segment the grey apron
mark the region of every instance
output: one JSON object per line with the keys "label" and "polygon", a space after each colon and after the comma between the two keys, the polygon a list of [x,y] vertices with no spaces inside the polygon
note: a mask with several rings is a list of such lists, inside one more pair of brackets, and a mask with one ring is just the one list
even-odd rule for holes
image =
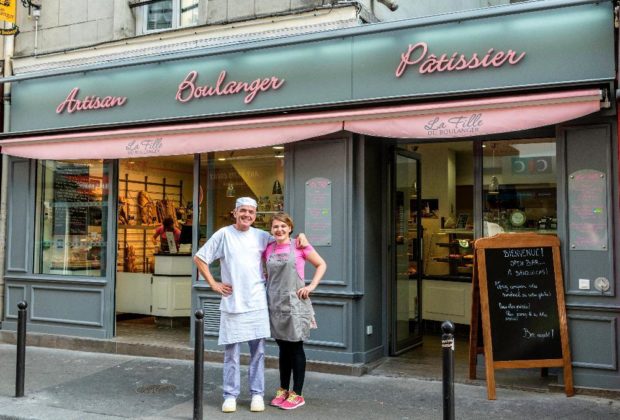
{"label": "grey apron", "polygon": [[310,299],[299,299],[296,292],[305,285],[296,270],[295,257],[295,250],[292,243],[289,254],[275,254],[275,244],[273,244],[273,250],[266,264],[268,276],[267,289],[271,332],[272,338],[293,342],[308,340],[311,320],[314,314]]}

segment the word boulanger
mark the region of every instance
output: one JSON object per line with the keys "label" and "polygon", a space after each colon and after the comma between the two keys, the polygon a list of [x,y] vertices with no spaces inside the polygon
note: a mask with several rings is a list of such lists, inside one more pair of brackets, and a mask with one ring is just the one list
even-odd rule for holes
{"label": "word boulanger", "polygon": [[69,113],[73,113],[77,111],[81,111],[105,109],[122,106],[126,103],[127,99],[126,97],[104,96],[106,97],[92,96],[85,96],[84,99],[76,99],[79,92],[79,88],[76,87],[72,89],[66,99],[57,106],[56,110],[56,114],[62,114],[65,110]]}
{"label": "word boulanger", "polygon": [[458,52],[454,52],[451,54],[444,53],[438,56],[435,54],[428,54],[428,45],[424,42],[420,42],[415,44],[410,44],[406,52],[401,55],[401,60],[395,71],[396,77],[401,77],[409,66],[419,65],[418,72],[421,74],[429,74],[437,72],[445,72],[469,70],[492,67],[500,67],[507,63],[510,65],[515,65],[521,61],[525,56],[525,52],[518,53],[510,49],[506,52],[502,51],[497,51],[491,47],[484,55],[480,56],[476,53],[467,56]]}
{"label": "word boulanger", "polygon": [[185,103],[193,99],[199,99],[207,97],[233,95],[238,94],[242,92],[247,93],[244,99],[244,103],[249,104],[255,99],[258,93],[281,88],[285,81],[276,77],[258,78],[250,82],[238,81],[226,81],[227,72],[222,69],[216,82],[213,86],[206,85],[200,86],[195,83],[198,76],[198,71],[190,71],[178,88],[176,96],[177,101]]}

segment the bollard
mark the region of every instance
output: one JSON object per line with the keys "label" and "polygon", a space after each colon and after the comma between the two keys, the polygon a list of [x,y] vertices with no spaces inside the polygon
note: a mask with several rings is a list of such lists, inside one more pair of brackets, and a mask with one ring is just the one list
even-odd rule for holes
{"label": "bollard", "polygon": [[442,332],[442,343],[443,377],[443,420],[454,420],[455,416],[454,403],[454,333],[455,329],[454,324],[450,321],[444,321],[441,326]]}
{"label": "bollard", "polygon": [[204,350],[204,321],[203,323],[204,313],[201,309],[195,312],[195,346],[194,369],[194,397],[193,420],[203,420],[203,396]]}
{"label": "bollard", "polygon": [[17,304],[18,308],[17,335],[17,352],[16,375],[16,388],[15,397],[24,397],[25,367],[26,334],[27,308],[27,302],[21,301]]}

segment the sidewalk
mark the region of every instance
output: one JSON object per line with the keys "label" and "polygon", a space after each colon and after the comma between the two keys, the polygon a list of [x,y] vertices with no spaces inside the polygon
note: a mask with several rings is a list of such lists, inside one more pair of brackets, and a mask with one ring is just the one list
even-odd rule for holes
{"label": "sidewalk", "polygon": [[[15,345],[0,344],[0,419],[92,420],[129,418],[140,419],[191,419],[193,412],[193,361],[149,358],[31,347],[27,348],[26,359],[25,398],[15,398]],[[242,394],[238,401],[238,411],[233,414],[221,414],[221,363],[206,363],[204,381],[204,418],[254,419],[259,418],[336,419],[442,419],[441,382],[368,375],[358,377],[308,372],[304,392],[307,402],[305,406],[293,411],[286,411],[268,406],[264,413],[250,413],[247,389],[247,370],[242,367]],[[497,389],[497,401],[487,401],[485,387],[471,385],[455,384],[455,410],[457,419],[595,419],[600,420],[620,418],[620,400],[578,395],[569,399],[561,393],[530,392],[508,389]],[[278,385],[278,371],[267,368],[266,377],[267,400]]]}

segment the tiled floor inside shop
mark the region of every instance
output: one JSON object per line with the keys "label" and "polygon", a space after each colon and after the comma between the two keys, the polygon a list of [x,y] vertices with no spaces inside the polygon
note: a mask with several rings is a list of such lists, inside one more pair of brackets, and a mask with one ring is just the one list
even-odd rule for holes
{"label": "tiled floor inside shop", "polygon": [[181,348],[186,348],[190,346],[190,329],[189,324],[172,326],[166,325],[163,322],[157,323],[155,317],[148,316],[140,317],[124,317],[118,316],[116,326],[116,336],[113,341],[125,343],[134,343],[155,345],[164,347]]}
{"label": "tiled floor inside shop", "polygon": [[[423,339],[423,345],[415,348],[397,357],[386,357],[370,365],[370,375],[422,378],[436,380],[442,380],[442,359],[441,338],[440,333],[433,332],[425,335]],[[137,317],[117,321],[117,335],[113,340],[124,343],[143,344],[173,349],[190,349],[190,329],[188,325],[172,327],[156,323],[154,317]],[[557,370],[549,369],[549,376],[542,378],[540,369],[509,369],[495,371],[497,386],[520,388],[534,390],[547,391],[550,384],[557,384]],[[462,331],[455,339],[455,381],[461,383],[478,383],[483,385],[485,377],[484,368],[484,360],[480,356],[477,368],[477,380],[469,380],[468,354],[469,348],[467,333]]]}

